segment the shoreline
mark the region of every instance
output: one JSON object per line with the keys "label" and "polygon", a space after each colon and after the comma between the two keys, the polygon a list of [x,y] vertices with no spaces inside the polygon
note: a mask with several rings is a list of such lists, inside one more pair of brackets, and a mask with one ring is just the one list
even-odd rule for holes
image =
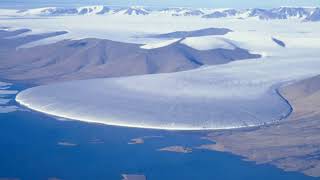
{"label": "shoreline", "polygon": [[[262,126],[254,130],[228,130],[218,133],[212,132],[203,137],[215,143],[213,144],[203,144],[197,148],[223,152],[228,152],[242,157],[246,160],[252,161],[258,164],[270,164],[286,171],[291,171],[300,172],[306,175],[314,177],[320,177],[320,161],[317,157],[317,154],[320,150],[320,134],[317,132],[320,127],[320,112],[318,108],[320,101],[320,89],[317,85],[320,81],[320,76],[315,76],[279,88],[279,92],[283,98],[287,100],[292,106],[292,112],[289,116],[278,123],[267,126]],[[306,87],[314,87],[312,94],[304,91]],[[313,103],[309,101],[309,98],[313,99]],[[302,115],[298,116],[296,115],[302,112]]]}
{"label": "shoreline", "polygon": [[[78,119],[72,118],[65,116],[57,115],[57,114],[44,111],[40,110],[37,108],[33,108],[29,105],[22,102],[24,101],[20,101],[16,99],[15,100],[15,101],[19,106],[35,112],[41,113],[46,115],[51,116],[58,118],[62,118],[67,119],[73,121],[80,121],[84,123],[92,123],[110,126],[123,127],[131,128],[146,129],[156,130],[171,131],[182,131],[197,132],[216,131],[237,130],[247,129],[256,128],[267,125],[271,125],[280,121],[285,118],[282,118],[276,121],[254,125],[249,125],[237,127],[221,128],[171,128],[153,127],[145,126],[125,125],[121,124],[109,123],[98,121],[83,119],[82,118]],[[292,113],[291,112],[287,114],[289,115],[288,116]]]}

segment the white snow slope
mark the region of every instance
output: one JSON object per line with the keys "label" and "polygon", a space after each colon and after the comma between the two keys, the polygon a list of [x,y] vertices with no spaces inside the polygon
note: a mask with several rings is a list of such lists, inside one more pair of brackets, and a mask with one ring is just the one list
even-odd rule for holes
{"label": "white snow slope", "polygon": [[199,50],[203,50],[203,51],[207,50],[216,49],[227,49],[231,50],[235,49],[235,46],[226,39],[222,38],[218,38],[213,36],[204,36],[202,37],[191,37],[184,39],[181,43],[186,45],[192,48]]}
{"label": "white snow slope", "polygon": [[181,39],[174,39],[170,40],[167,40],[159,42],[151,43],[146,44],[140,47],[140,48],[145,49],[155,49],[168,46],[180,40]]}
{"label": "white snow slope", "polygon": [[[22,104],[32,109],[53,115],[78,120],[123,126],[149,128],[183,130],[216,129],[234,128],[248,126],[254,126],[279,120],[286,116],[292,108],[276,93],[276,88],[284,83],[320,74],[320,60],[319,56],[320,39],[319,24],[313,23],[303,23],[291,20],[265,22],[254,20],[207,20],[192,18],[173,17],[169,19],[155,19],[150,16],[138,20],[138,17],[108,20],[118,23],[113,25],[113,30],[124,27],[127,32],[122,37],[118,36],[121,40],[134,34],[169,32],[173,30],[184,30],[211,27],[225,27],[235,31],[219,37],[224,39],[230,45],[235,45],[263,55],[262,59],[240,61],[222,65],[206,67],[195,70],[175,73],[138,76],[121,78],[99,79],[69,82],[36,87],[23,91],[17,95],[16,100]],[[217,48],[219,44],[209,38],[207,40],[199,37],[198,41],[194,39],[198,47]],[[271,38],[276,37],[286,44],[286,48],[279,46]],[[109,23],[104,19],[94,19],[93,26],[99,22]],[[73,34],[74,27],[78,27],[75,20],[69,33]],[[61,22],[61,18],[49,21]],[[18,24],[22,25],[24,23],[21,19]],[[88,37],[92,32],[87,29]],[[143,26],[136,26],[138,24],[143,22]],[[66,18],[65,27],[69,24]],[[103,26],[97,26],[101,31]],[[108,35],[108,30],[103,32]],[[195,48],[194,43],[190,43]],[[136,27],[144,27],[140,29]]]}

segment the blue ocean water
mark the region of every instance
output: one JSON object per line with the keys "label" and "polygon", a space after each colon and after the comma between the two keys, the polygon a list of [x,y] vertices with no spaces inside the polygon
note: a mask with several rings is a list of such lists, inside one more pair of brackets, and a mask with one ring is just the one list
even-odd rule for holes
{"label": "blue ocean water", "polygon": [[[308,180],[317,179],[294,172],[286,172],[269,165],[257,165],[252,162],[243,161],[240,157],[227,153],[202,150],[195,150],[191,153],[185,154],[158,151],[159,148],[175,145],[194,147],[208,142],[200,139],[206,132],[185,132],[153,130],[117,127],[74,121],[64,121],[33,111],[17,111],[12,113],[0,114],[0,177],[14,177],[23,180],[43,180],[53,176],[63,180],[121,180],[121,174],[145,174],[148,180]],[[146,139],[145,144],[128,145],[131,139],[146,136],[162,136],[157,138]],[[62,146],[57,143],[67,142],[76,146]],[[21,86],[12,86],[13,89],[24,88]]]}

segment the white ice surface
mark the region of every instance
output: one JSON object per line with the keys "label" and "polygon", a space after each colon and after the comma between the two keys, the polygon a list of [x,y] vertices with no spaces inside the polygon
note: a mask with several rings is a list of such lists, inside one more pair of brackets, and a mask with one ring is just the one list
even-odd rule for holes
{"label": "white ice surface", "polygon": [[19,93],[17,92],[19,91],[13,90],[8,90],[0,89],[0,95],[11,95]]}
{"label": "white ice surface", "polygon": [[4,16],[5,17],[9,16],[13,16],[17,15],[17,10],[11,9],[0,9],[0,16]]}
{"label": "white ice surface", "polygon": [[3,82],[0,81],[0,88],[5,87],[12,85],[11,83]]}
{"label": "white ice surface", "polygon": [[[263,58],[255,60],[247,60],[178,73],[138,76],[133,77],[79,81],[32,88],[18,94],[17,99],[20,103],[36,110],[61,117],[93,122],[124,126],[167,129],[218,129],[257,125],[278,120],[289,113],[290,107],[285,101],[276,94],[275,89],[278,85],[288,81],[304,78],[320,74],[320,62],[319,58],[320,36],[320,23],[302,23],[293,20],[277,21],[237,20],[210,20],[193,17],[162,17],[152,16],[139,16],[125,17],[121,16],[105,17],[94,16],[45,18],[32,20],[27,19],[7,20],[1,18],[0,22],[6,26],[34,28],[38,30],[69,30],[68,38],[78,39],[88,37],[105,38],[120,41],[149,44],[149,39],[134,38],[146,34],[164,33],[181,30],[192,30],[211,27],[219,27],[228,28],[235,31],[226,35],[217,37],[226,39],[230,43],[255,53],[263,54]],[[277,37],[286,44],[286,48],[282,48],[272,41],[272,37]],[[91,21],[90,25],[84,26],[82,22],[86,20]],[[202,40],[206,44],[211,44]]]}
{"label": "white ice surface", "polygon": [[[297,37],[307,35],[312,32],[319,34],[317,30],[319,27],[319,23],[310,23],[312,22],[301,23],[297,20],[289,20],[285,21],[281,20],[262,21],[251,19],[246,20],[232,19],[206,19],[199,17],[175,17],[159,15],[139,16],[111,15],[113,16],[70,16],[48,17],[39,17],[35,18],[31,17],[8,18],[0,15],[0,23],[4,26],[19,28],[29,28],[33,30],[33,33],[60,31],[68,31],[68,34],[57,37],[42,40],[37,44],[43,44],[50,43],[64,39],[100,38],[118,41],[146,44],[151,42],[154,43],[154,39],[136,38],[137,36],[141,37],[145,35],[161,33],[167,33],[177,31],[189,31],[198,29],[215,27],[216,28],[228,28],[237,32],[266,32],[266,37],[270,38],[270,37],[289,33],[296,34]],[[90,22],[85,24],[82,22]]]}
{"label": "white ice surface", "polygon": [[[313,75],[319,73],[320,62],[315,63],[314,59],[306,59],[302,62],[297,59],[290,60],[293,65],[288,67],[288,61],[279,59],[273,59],[274,62],[262,61],[234,63],[215,67],[209,67],[180,73],[151,75],[123,78],[89,80],[37,87],[24,91],[17,96],[17,100],[22,104],[39,111],[68,118],[116,125],[149,128],[172,129],[217,129],[232,128],[244,126],[253,126],[278,120],[290,113],[290,108],[286,102],[277,95],[272,86],[278,83]],[[286,71],[274,67],[284,68]]]}
{"label": "white ice surface", "polygon": [[228,40],[224,38],[213,36],[204,36],[200,37],[191,37],[184,39],[181,43],[186,45],[192,48],[199,50],[204,50],[221,49],[227,49],[231,50],[235,49],[235,47],[232,43],[228,42]]}
{"label": "white ice surface", "polygon": [[174,39],[170,40],[167,40],[159,42],[152,43],[146,44],[140,47],[140,48],[145,49],[154,49],[168,46],[180,40],[181,39]]}

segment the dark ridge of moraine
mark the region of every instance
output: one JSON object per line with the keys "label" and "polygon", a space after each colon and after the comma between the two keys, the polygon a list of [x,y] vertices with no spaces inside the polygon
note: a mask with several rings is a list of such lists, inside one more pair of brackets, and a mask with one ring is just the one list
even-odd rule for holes
{"label": "dark ridge of moraine", "polygon": [[273,37],[272,40],[278,45],[282,47],[286,47],[286,44],[282,41]]}
{"label": "dark ridge of moraine", "polygon": [[34,34],[22,36],[16,36],[26,32],[30,32],[31,31],[27,29],[21,29],[23,30],[9,31],[2,30],[0,33],[0,51],[7,50],[15,51],[15,48],[17,48],[22,45],[36,41],[44,39],[61,35],[68,33],[67,31],[63,31],[51,32],[39,34]]}
{"label": "dark ridge of moraine", "polygon": [[6,38],[22,34],[28,32],[32,31],[28,29],[20,29],[18,30],[9,31],[7,30],[0,30],[0,38]]}

